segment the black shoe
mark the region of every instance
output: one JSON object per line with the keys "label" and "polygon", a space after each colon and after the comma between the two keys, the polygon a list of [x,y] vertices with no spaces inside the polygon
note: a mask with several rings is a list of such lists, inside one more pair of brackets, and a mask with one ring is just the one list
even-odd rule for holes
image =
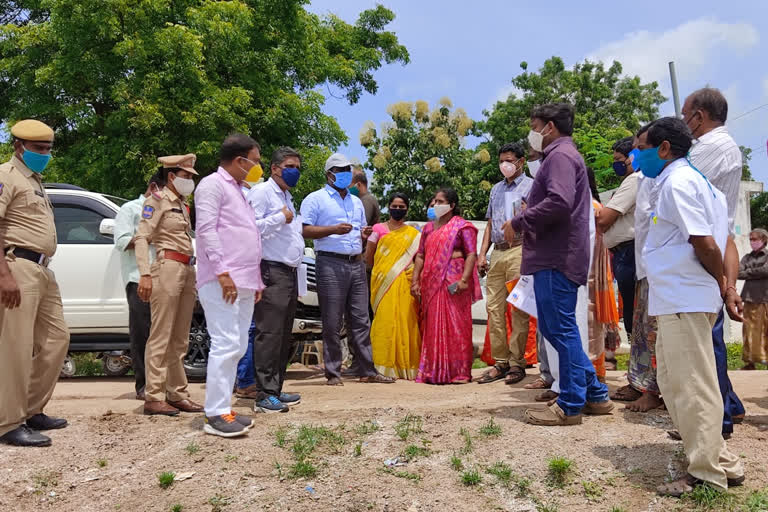
{"label": "black shoe", "polygon": [[0,438],[0,442],[11,445],[29,447],[44,447],[49,446],[53,443],[50,438],[42,434],[31,429],[27,425],[23,424],[21,426],[5,434]]}
{"label": "black shoe", "polygon": [[26,423],[29,428],[40,431],[65,428],[68,424],[66,419],[56,418],[50,417],[43,413],[39,413],[27,419]]}

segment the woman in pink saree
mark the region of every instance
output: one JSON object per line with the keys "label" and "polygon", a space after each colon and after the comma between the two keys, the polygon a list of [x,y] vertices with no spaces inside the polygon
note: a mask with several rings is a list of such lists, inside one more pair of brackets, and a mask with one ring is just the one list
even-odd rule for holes
{"label": "woman in pink saree", "polygon": [[420,300],[420,326],[422,345],[419,367],[416,382],[436,384],[461,384],[470,382],[474,350],[472,340],[472,303],[482,298],[476,266],[477,228],[459,216],[458,197],[454,189],[442,188],[436,194],[434,200],[435,221],[424,226],[416,259],[411,289],[412,294]]}

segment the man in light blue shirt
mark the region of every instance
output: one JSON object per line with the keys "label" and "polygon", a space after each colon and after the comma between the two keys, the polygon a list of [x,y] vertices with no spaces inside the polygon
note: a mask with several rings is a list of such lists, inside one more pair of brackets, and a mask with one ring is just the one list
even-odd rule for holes
{"label": "man in light blue shirt", "polygon": [[360,199],[349,193],[348,189],[352,179],[352,164],[343,154],[335,153],[326,161],[325,168],[328,183],[324,188],[308,195],[301,205],[303,236],[315,240],[317,290],[323,326],[323,344],[325,371],[328,385],[343,385],[341,378],[342,355],[340,333],[346,319],[348,345],[357,365],[361,382],[392,383],[393,379],[378,374],[373,366],[368,309],[369,295],[365,264],[362,258],[363,238],[367,238],[372,229],[366,225],[364,208]]}
{"label": "man in light blue shirt", "polygon": [[[141,217],[144,201],[151,194],[157,194],[165,185],[159,172],[150,178],[146,192],[135,200],[125,203],[120,209],[115,219],[114,236],[115,250],[120,251],[121,263],[121,271],[129,307],[129,333],[132,364],[135,376],[135,387],[137,400],[144,401],[145,375],[145,349],[150,330],[151,322],[150,304],[141,300],[138,296],[139,271],[136,261],[133,240]],[[150,245],[150,262],[154,261],[155,253],[154,247]]]}

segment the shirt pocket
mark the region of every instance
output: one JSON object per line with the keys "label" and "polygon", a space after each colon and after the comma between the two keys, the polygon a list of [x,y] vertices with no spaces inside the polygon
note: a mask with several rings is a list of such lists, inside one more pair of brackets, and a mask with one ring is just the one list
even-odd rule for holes
{"label": "shirt pocket", "polygon": [[27,190],[24,195],[24,207],[37,212],[44,212],[48,210],[47,203],[44,197],[34,190]]}
{"label": "shirt pocket", "polygon": [[187,232],[187,223],[182,213],[169,210],[165,212],[163,220],[163,228],[169,233],[174,234],[178,233],[181,234]]}

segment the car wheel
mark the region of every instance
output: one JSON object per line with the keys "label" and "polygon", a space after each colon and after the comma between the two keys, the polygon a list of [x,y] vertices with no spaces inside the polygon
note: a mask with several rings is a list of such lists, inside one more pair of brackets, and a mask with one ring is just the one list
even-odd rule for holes
{"label": "car wheel", "polygon": [[118,377],[126,375],[131,368],[130,359],[120,355],[104,355],[102,359],[103,370],[106,375],[112,377]]}
{"label": "car wheel", "polygon": [[75,376],[76,370],[76,364],[73,358],[68,354],[63,363],[62,369],[59,377],[66,378],[70,378]]}
{"label": "car wheel", "polygon": [[185,372],[189,381],[194,381],[198,382],[205,381],[207,369],[208,356],[210,348],[210,336],[208,332],[205,317],[202,312],[196,312],[193,318],[190,333],[188,351],[184,360],[184,364]]}

